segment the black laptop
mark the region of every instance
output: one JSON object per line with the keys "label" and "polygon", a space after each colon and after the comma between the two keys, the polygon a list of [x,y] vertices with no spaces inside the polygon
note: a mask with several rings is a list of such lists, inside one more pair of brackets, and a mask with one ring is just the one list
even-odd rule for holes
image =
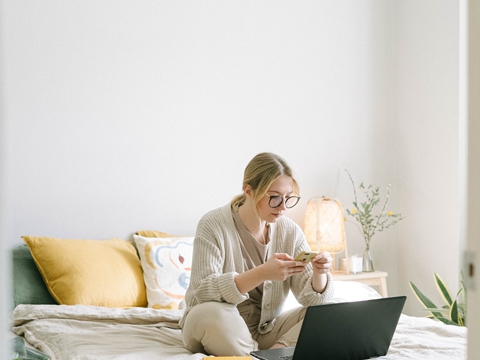
{"label": "black laptop", "polygon": [[270,360],[361,360],[386,355],[406,300],[406,296],[398,296],[362,301],[328,304],[308,307],[305,316],[296,346],[292,347],[254,351],[250,353],[255,359]]}

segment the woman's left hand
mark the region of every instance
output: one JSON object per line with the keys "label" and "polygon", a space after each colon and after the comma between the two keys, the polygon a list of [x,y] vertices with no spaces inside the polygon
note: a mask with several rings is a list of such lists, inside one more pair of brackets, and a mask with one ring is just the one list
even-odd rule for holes
{"label": "woman's left hand", "polygon": [[329,252],[320,252],[312,261],[312,265],[314,273],[320,274],[324,274],[328,273],[331,269],[333,260]]}

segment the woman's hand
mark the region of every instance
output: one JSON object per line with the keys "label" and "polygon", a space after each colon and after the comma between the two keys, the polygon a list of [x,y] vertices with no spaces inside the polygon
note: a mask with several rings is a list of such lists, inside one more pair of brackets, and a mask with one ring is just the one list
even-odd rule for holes
{"label": "woman's hand", "polygon": [[296,261],[289,255],[285,253],[276,253],[263,264],[238,275],[235,276],[235,282],[239,291],[244,294],[267,280],[272,280],[283,281],[290,277],[290,276],[298,274],[304,271],[306,263],[300,261]]}
{"label": "woman's hand", "polygon": [[312,285],[314,290],[319,293],[323,293],[326,287],[327,283],[327,278],[326,274],[331,270],[332,264],[332,258],[329,252],[322,252],[317,255],[312,261],[313,274],[312,281]]}
{"label": "woman's hand", "polygon": [[290,277],[294,275],[299,274],[305,270],[306,263],[300,261],[296,261],[289,255],[285,253],[276,253],[268,259],[262,266],[265,273],[265,278],[268,280],[272,280],[283,281]]}
{"label": "woman's hand", "polygon": [[317,256],[313,259],[312,260],[312,265],[314,273],[323,274],[324,274],[328,273],[331,269],[333,260],[329,252],[324,252],[317,254]]}

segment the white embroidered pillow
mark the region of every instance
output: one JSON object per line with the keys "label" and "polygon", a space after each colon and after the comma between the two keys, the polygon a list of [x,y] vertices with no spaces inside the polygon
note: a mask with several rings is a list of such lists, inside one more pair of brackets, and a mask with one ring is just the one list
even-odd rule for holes
{"label": "white embroidered pillow", "polygon": [[189,284],[193,249],[193,237],[183,237],[159,238],[146,237],[135,234],[134,239],[136,245],[140,256],[146,288],[148,307],[159,309],[178,309],[182,301],[185,297],[185,293]]}

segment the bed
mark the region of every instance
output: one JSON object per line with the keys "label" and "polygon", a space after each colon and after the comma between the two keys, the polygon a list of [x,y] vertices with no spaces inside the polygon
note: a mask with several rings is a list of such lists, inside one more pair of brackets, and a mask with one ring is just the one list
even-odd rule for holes
{"label": "bed", "polygon": [[[27,245],[17,246],[13,251],[13,284],[12,335],[23,338],[29,347],[34,347],[56,360],[117,360],[140,359],[145,360],[164,359],[193,360],[202,359],[208,355],[199,353],[193,354],[183,347],[178,322],[183,313],[183,295],[188,284],[193,238],[189,237],[176,237],[156,231],[144,231],[135,233],[133,242],[118,239],[98,240],[77,240],[42,237],[23,237]],[[449,326],[427,318],[414,317],[402,314],[387,355],[378,359],[451,359],[466,360],[466,327]],[[332,302],[358,301],[379,298],[378,292],[363,284],[350,281],[340,281],[336,284],[336,292]],[[297,306],[295,299],[290,295],[284,308]]]}

